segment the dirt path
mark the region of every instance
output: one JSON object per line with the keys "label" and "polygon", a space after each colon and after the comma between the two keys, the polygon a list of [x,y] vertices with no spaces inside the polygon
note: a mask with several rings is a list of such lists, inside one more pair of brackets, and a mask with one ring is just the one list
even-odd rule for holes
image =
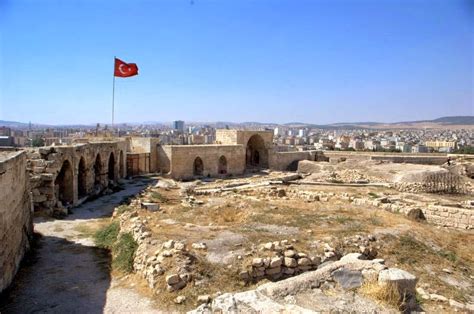
{"label": "dirt path", "polygon": [[84,238],[77,227],[96,223],[99,219],[111,215],[112,211],[125,197],[136,194],[148,184],[144,181],[128,182],[124,190],[111,195],[105,196],[76,208],[64,220],[42,219],[35,219],[35,231],[43,235],[39,240],[38,247],[19,272],[9,292],[1,297],[4,299],[0,301],[0,313],[133,313],[145,313],[157,312],[153,306],[152,300],[144,297],[130,289],[118,287],[118,282],[110,277],[109,270],[110,259],[106,251],[95,247],[91,238]]}

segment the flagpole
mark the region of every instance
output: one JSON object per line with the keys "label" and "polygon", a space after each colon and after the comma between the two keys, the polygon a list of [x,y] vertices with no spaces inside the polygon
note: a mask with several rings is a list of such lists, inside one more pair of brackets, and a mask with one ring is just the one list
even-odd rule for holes
{"label": "flagpole", "polygon": [[113,82],[113,87],[112,104],[112,130],[113,132],[114,124],[114,103],[115,87],[115,62],[116,56],[114,56],[114,61]]}

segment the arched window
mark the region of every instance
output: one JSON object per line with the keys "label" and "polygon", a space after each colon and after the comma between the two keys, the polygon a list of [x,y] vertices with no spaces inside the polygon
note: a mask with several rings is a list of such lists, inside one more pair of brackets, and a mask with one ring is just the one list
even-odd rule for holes
{"label": "arched window", "polygon": [[200,157],[196,157],[194,161],[193,168],[193,174],[196,176],[202,176],[203,174],[203,170],[204,168],[202,159]]}

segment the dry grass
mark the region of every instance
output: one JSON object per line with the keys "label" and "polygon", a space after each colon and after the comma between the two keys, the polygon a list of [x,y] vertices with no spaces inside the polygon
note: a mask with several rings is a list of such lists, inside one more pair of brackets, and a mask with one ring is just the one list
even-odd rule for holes
{"label": "dry grass", "polygon": [[[200,206],[189,207],[182,205],[178,189],[157,189],[154,199],[163,202],[161,212],[151,213],[141,209],[138,214],[148,221],[147,225],[151,228],[154,239],[165,241],[170,239],[185,240],[188,244],[216,238],[220,232],[227,231],[244,236],[241,245],[237,248],[249,252],[260,244],[264,242],[296,239],[295,248],[309,254],[321,253],[311,245],[314,241],[330,242],[336,248],[340,246],[344,237],[359,235],[376,234],[380,247],[378,256],[385,259],[387,265],[407,270],[420,278],[420,284],[427,284],[436,288],[436,292],[464,303],[467,293],[440,280],[438,275],[443,267],[453,269],[457,275],[462,274],[468,279],[473,270],[474,252],[471,247],[474,242],[474,233],[449,230],[440,230],[432,225],[413,222],[402,215],[371,207],[354,206],[350,202],[339,199],[331,199],[327,202],[308,202],[302,199],[294,198],[286,199],[267,196],[268,188],[264,187],[235,194],[229,193],[222,195],[194,195],[205,203]],[[161,304],[167,304],[170,310],[194,308],[197,295],[242,290],[241,281],[235,277],[239,269],[244,267],[243,263],[255,256],[262,256],[266,253],[258,251],[251,256],[245,257],[231,266],[211,264],[202,256],[192,264],[205,280],[195,281],[179,292],[167,293],[164,278],[160,282],[159,293],[154,297]],[[366,197],[376,197],[399,193],[383,188],[345,188],[318,186],[317,188],[310,186],[307,190],[339,193],[345,192]],[[367,294],[398,309],[402,303],[390,288],[381,288],[376,283],[371,286],[363,287]],[[188,299],[184,305],[176,306],[173,301],[177,295],[184,295]],[[166,224],[163,220],[175,220],[177,224]],[[232,245],[221,250],[236,250]],[[429,273],[428,267],[436,270],[436,274]],[[194,224],[196,228],[188,228],[185,224]],[[414,199],[418,195],[409,195]],[[297,231],[284,232],[289,229]],[[211,185],[220,186],[216,182]],[[229,179],[225,184],[232,183]]]}
{"label": "dry grass", "polygon": [[401,310],[404,308],[406,300],[405,296],[401,295],[399,291],[395,285],[390,283],[379,284],[376,280],[367,280],[362,286],[359,290],[359,292],[368,297],[373,299],[382,304],[388,306]]}

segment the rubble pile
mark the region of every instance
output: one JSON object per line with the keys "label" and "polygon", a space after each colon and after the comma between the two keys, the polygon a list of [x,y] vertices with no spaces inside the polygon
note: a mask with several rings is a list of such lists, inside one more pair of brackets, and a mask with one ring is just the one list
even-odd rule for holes
{"label": "rubble pile", "polygon": [[[155,290],[159,288],[159,281],[161,280],[166,283],[166,287],[168,291],[175,291],[183,288],[193,279],[192,270],[192,265],[196,258],[194,254],[188,250],[185,243],[181,241],[169,240],[162,243],[152,237],[150,230],[146,225],[147,221],[139,217],[136,211],[128,211],[120,215],[120,227],[121,232],[130,232],[138,245],[134,260],[133,266],[135,271],[143,276],[151,289]],[[201,243],[199,249],[203,248]]]}
{"label": "rubble pile", "polygon": [[[307,271],[315,269],[321,264],[321,257],[317,256],[309,256],[305,253],[301,252],[297,252],[287,239],[282,241],[270,242],[263,245],[261,249],[270,253],[265,257],[256,257],[252,259],[251,263],[246,270],[241,271],[239,275],[241,279],[247,282],[260,280],[264,278],[275,280],[286,277],[294,276]],[[337,255],[333,252],[331,257],[335,257]]]}

